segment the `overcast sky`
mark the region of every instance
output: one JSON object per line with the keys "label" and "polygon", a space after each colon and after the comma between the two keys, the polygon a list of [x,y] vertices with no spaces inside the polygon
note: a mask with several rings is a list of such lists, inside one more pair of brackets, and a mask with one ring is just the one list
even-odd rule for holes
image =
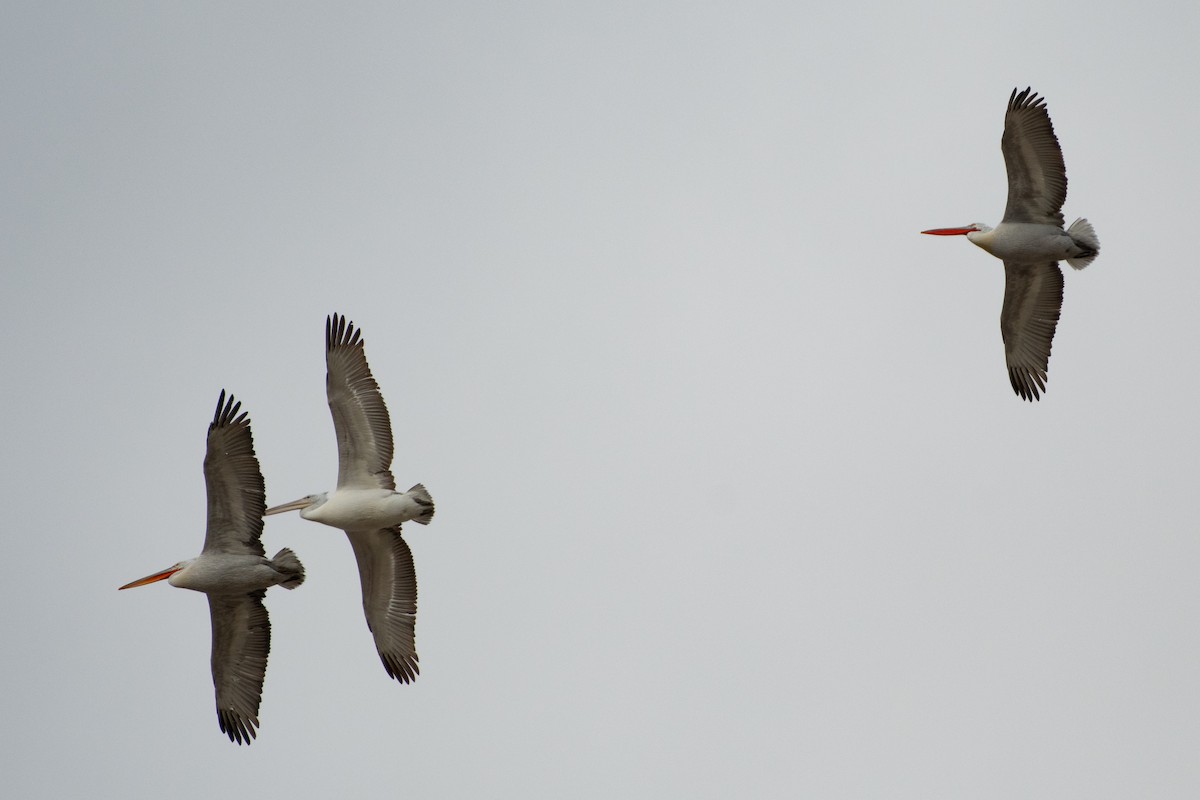
{"label": "overcast sky", "polygon": [[[0,483],[5,489],[0,591],[0,770],[11,797],[184,797],[1195,798],[1200,791],[1200,541],[1196,527],[1198,270],[1195,261],[1200,8],[1180,3],[605,3],[288,4],[8,3],[0,27],[0,289],[6,305]],[[238,748],[217,730],[206,602],[163,584],[118,594],[115,587],[199,552],[204,534],[204,434],[222,387],[245,403],[272,504],[334,487],[337,456],[324,392],[323,319],[336,310],[359,324],[396,428],[396,483],[426,483],[438,504],[434,524],[407,528],[420,582],[419,681],[406,687],[386,678],[362,616],[354,559],[344,535],[291,514],[266,521],[265,548],[293,547],[309,571],[300,590],[267,592],[274,633],[257,742]],[[1104,247],[1092,267],[1069,274],[1045,399],[1024,404],[1010,390],[999,335],[1003,266],[964,240],[918,236],[923,228],[999,221],[1006,199],[1000,136],[1009,91],[1029,85],[1047,98],[1071,180],[1064,215],[1091,219]]]}

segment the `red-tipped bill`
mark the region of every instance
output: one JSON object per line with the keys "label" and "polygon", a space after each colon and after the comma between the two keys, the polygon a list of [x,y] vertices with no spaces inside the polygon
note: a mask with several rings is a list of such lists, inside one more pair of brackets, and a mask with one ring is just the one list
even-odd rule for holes
{"label": "red-tipped bill", "polygon": [[177,565],[119,587],[119,590],[138,587],[167,579],[172,575],[178,572],[183,568]]}
{"label": "red-tipped bill", "polygon": [[954,227],[950,228],[944,228],[925,230],[920,233],[924,234],[943,236],[958,235],[965,235],[976,230],[974,227]]}

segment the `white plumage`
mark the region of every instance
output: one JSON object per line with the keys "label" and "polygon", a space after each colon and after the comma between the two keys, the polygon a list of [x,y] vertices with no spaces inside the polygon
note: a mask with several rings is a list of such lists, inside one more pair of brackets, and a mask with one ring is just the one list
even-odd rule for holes
{"label": "white plumage", "polygon": [[207,488],[208,522],[202,554],[120,587],[124,590],[166,579],[171,585],[208,594],[213,635],[211,664],[220,729],[238,744],[250,744],[255,737],[270,641],[270,623],[263,601],[266,589],[277,584],[291,590],[304,582],[304,568],[291,550],[285,548],[268,560],[260,540],[265,506],[264,483],[254,449],[249,420],[232,395],[226,400],[222,390],[208,434],[204,470]]}
{"label": "white plumage", "polygon": [[428,525],[436,510],[429,494],[421,483],[404,492],[397,492],[390,468],[393,457],[392,429],[388,412],[365,357],[364,343],[358,330],[340,314],[326,318],[327,396],[338,444],[339,464],[337,488],[331,493],[312,495],[265,510],[268,516],[297,509],[303,518],[345,530],[359,566],[364,613],[387,675],[405,683],[415,680],[419,672],[415,640],[417,587],[412,554],[401,533],[401,524],[410,520]]}

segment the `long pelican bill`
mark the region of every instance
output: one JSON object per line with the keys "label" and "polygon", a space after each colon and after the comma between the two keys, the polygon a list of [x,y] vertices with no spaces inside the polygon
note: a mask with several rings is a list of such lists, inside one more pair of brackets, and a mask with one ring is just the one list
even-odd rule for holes
{"label": "long pelican bill", "polygon": [[950,228],[942,228],[926,230],[920,233],[924,234],[944,236],[955,235],[965,235],[975,231],[975,227],[954,227]]}
{"label": "long pelican bill", "polygon": [[311,495],[297,500],[267,509],[263,516],[267,516],[282,513],[294,510],[300,510],[306,508],[313,503]]}
{"label": "long pelican bill", "polygon": [[120,587],[119,590],[138,587],[167,579],[182,569],[182,567],[176,565],[143,578],[134,581]]}

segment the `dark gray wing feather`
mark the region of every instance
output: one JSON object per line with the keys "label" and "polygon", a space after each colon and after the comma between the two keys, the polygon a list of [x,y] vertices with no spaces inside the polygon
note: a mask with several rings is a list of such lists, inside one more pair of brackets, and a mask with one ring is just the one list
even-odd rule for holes
{"label": "dark gray wing feather", "polygon": [[372,531],[346,531],[358,563],[362,589],[363,605],[368,626],[374,637],[378,653],[389,676],[407,684],[415,680],[419,672],[415,640],[415,620],[417,608],[417,585],[412,554],[401,534],[400,526]]}
{"label": "dark gray wing feather", "polygon": [[265,555],[260,539],[263,527],[263,513],[265,509],[265,487],[259,464],[255,454],[249,420],[246,413],[238,414],[241,404],[230,395],[227,403],[222,390],[213,421],[209,426],[204,471],[207,491],[208,517],[203,553],[213,551],[236,554]]}
{"label": "dark gray wing feather", "polygon": [[334,423],[338,447],[339,464],[338,487],[396,489],[390,467],[393,457],[393,443],[390,419],[378,386],[372,375],[366,359],[361,332],[342,315],[327,316],[326,340],[327,376],[327,397]]}
{"label": "dark gray wing feather", "polygon": [[1014,391],[1025,400],[1036,400],[1045,389],[1052,342],[1060,316],[1063,296],[1063,275],[1057,263],[1023,264],[1005,261],[1006,285],[1000,323],[1010,380]]}
{"label": "dark gray wing feather", "polygon": [[1061,227],[1064,221],[1061,212],[1067,193],[1067,181],[1062,153],[1043,99],[1027,89],[1018,94],[1016,88],[1010,97],[1001,144],[1008,175],[1008,199],[1003,221],[1050,224]]}
{"label": "dark gray wing feather", "polygon": [[249,745],[255,737],[263,685],[270,646],[270,623],[263,601],[265,589],[244,595],[208,595],[213,634],[211,663],[219,725],[232,741]]}

